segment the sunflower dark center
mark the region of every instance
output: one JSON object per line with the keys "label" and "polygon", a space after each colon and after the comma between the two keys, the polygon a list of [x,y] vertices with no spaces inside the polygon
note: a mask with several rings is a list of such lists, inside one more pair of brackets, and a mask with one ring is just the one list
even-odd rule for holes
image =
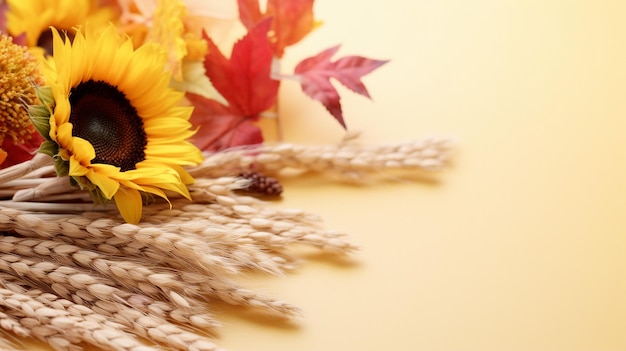
{"label": "sunflower dark center", "polygon": [[115,87],[105,82],[91,80],[79,84],[72,89],[69,99],[71,107],[70,123],[74,124],[72,135],[89,141],[94,148],[96,156],[91,162],[109,164],[119,167],[124,171],[135,169],[137,163],[145,159],[145,148],[147,144],[147,137],[143,127],[143,121],[124,94]]}

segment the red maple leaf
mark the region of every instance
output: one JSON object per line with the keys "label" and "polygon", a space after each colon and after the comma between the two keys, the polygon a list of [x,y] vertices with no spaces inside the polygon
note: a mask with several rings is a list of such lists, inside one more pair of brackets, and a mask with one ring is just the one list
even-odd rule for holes
{"label": "red maple leaf", "polygon": [[190,121],[195,126],[199,126],[198,132],[191,138],[191,142],[203,151],[219,151],[234,146],[259,144],[263,142],[263,136],[260,128],[254,124],[253,120],[240,115],[237,111],[233,111],[230,106],[226,106],[214,100],[206,98],[196,94],[188,93],[187,97],[191,103],[195,106]]}
{"label": "red maple leaf", "polygon": [[271,70],[273,55],[267,35],[271,24],[271,18],[257,24],[240,40],[233,47],[230,59],[226,58],[212,40],[205,35],[209,48],[209,52],[205,58],[204,64],[207,75],[217,90],[228,102],[232,110],[244,116],[253,117],[272,106],[276,101],[278,89],[280,82],[271,78]]}
{"label": "red maple leaf", "polygon": [[337,80],[349,89],[370,99],[370,95],[360,78],[388,62],[388,60],[374,60],[359,56],[347,56],[331,62],[331,57],[339,50],[340,46],[338,45],[302,61],[295,68],[295,74],[300,79],[302,90],[310,97],[321,102],[331,114],[346,129],[341,106],[339,94],[330,81],[330,77]]}
{"label": "red maple leaf", "polygon": [[273,106],[276,102],[280,82],[271,78],[271,69],[273,57],[273,53],[267,34],[270,29],[271,19],[267,19],[257,24],[240,40],[233,47],[230,59],[226,58],[212,40],[205,35],[209,48],[209,52],[205,58],[204,64],[207,75],[216,89],[229,104],[225,106],[217,101],[191,94],[187,94],[190,100],[195,107],[192,117],[192,123],[200,128],[193,140],[196,145],[203,150],[216,150],[236,145],[255,144],[263,141],[260,129],[252,123],[259,119],[259,114]]}
{"label": "red maple leaf", "polygon": [[314,0],[267,0],[266,13],[262,13],[260,9],[259,0],[238,0],[239,12],[240,19],[244,26],[249,30],[262,20],[270,17],[273,18],[270,36],[275,55],[279,58],[283,56],[285,48],[298,42],[311,32],[315,27],[315,22],[313,12],[313,6]]}

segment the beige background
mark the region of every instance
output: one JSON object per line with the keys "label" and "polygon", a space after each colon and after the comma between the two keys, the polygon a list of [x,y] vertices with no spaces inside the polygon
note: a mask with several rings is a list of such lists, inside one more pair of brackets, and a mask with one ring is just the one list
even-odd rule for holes
{"label": "beige background", "polygon": [[[297,61],[338,43],[344,43],[338,56],[356,54],[393,61],[366,78],[374,103],[341,88],[347,123],[352,129],[363,131],[366,143],[398,141],[433,135],[451,137],[458,143],[454,166],[439,176],[437,185],[420,182],[387,182],[373,186],[351,187],[317,177],[285,181],[286,194],[280,206],[300,208],[322,215],[327,226],[345,231],[364,248],[345,263],[312,258],[297,273],[278,278],[258,277],[243,281],[248,285],[301,306],[305,317],[293,329],[247,318],[231,311],[219,312],[224,324],[219,343],[231,351],[414,350],[626,350],[626,161],[626,2],[605,0],[436,0],[317,0],[316,15],[326,24],[286,54],[283,69],[288,72]],[[303,96],[294,82],[282,87],[281,109],[287,141],[307,143],[336,142],[343,132],[319,105]]]}
{"label": "beige background", "polygon": [[[315,15],[326,23],[302,43],[288,50],[283,65],[286,74],[297,61],[342,42],[341,55],[356,54],[393,61],[365,79],[375,102],[371,102],[340,87],[348,126],[363,133],[363,141],[370,143],[410,140],[430,135],[452,137],[458,145],[454,165],[438,177],[439,182],[394,181],[365,186],[350,186],[318,177],[297,178],[285,181],[285,199],[275,206],[299,208],[322,215],[327,226],[347,232],[364,249],[344,261],[311,255],[299,271],[283,277],[252,277],[241,280],[246,285],[302,307],[304,318],[291,326],[260,319],[226,309],[215,311],[224,323],[218,342],[230,351],[413,350],[626,350],[626,170],[626,101],[626,1],[614,0],[317,0]],[[281,91],[281,109],[286,140],[303,143],[333,143],[341,139],[342,131],[320,105],[303,96],[295,82],[286,82]]]}

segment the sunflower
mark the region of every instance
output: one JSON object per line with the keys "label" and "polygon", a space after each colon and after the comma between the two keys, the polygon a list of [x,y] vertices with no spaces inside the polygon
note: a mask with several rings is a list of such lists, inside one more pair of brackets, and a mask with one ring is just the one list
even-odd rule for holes
{"label": "sunflower", "polygon": [[52,34],[50,27],[56,28],[73,37],[75,27],[86,23],[104,25],[113,18],[113,9],[99,6],[96,0],[7,0],[8,10],[6,14],[7,20],[7,31],[14,36],[25,34],[26,45],[30,47],[41,47],[50,55],[52,47]]}
{"label": "sunflower", "polygon": [[143,195],[153,194],[167,200],[166,190],[190,197],[187,187],[194,180],[182,167],[201,163],[202,153],[186,139],[193,135],[189,121],[192,108],[178,104],[184,95],[169,88],[170,73],[164,69],[166,56],[161,47],[155,44],[144,45],[135,50],[130,38],[120,35],[113,25],[97,31],[89,27],[78,29],[72,42],[52,28],[54,54],[45,61],[42,68],[47,86],[37,89],[42,105],[30,108],[33,123],[46,139],[39,150],[56,158],[57,174],[68,175],[74,185],[88,189],[96,202],[106,202],[113,198],[123,218],[130,223],[140,222]]}

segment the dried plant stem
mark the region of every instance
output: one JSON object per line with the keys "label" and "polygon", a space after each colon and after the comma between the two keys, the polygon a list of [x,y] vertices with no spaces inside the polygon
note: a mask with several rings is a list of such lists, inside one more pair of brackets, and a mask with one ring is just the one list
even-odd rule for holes
{"label": "dried plant stem", "polygon": [[30,279],[39,283],[44,290],[49,290],[64,298],[70,299],[77,303],[98,306],[103,303],[125,304],[145,313],[152,313],[162,318],[168,318],[183,322],[196,321],[199,327],[210,327],[216,324],[212,319],[196,308],[196,312],[191,306],[202,306],[200,304],[173,292],[168,295],[172,297],[170,302],[157,301],[145,295],[137,294],[117,288],[117,283],[107,278],[90,275],[89,271],[72,266],[62,265],[53,261],[34,261],[15,254],[0,254],[0,268],[3,272]]}
{"label": "dried plant stem", "polygon": [[[302,315],[300,309],[293,305],[258,293],[248,289],[243,288],[229,281],[222,279],[214,279],[205,287],[211,289],[220,300],[231,305],[249,307],[260,308],[266,311],[271,311],[282,317],[294,317]],[[186,280],[191,280],[188,276]]]}
{"label": "dried plant stem", "polygon": [[[222,195],[216,197],[218,207],[224,212],[228,203],[233,209],[228,211],[228,216],[214,213],[214,207],[198,205],[184,205],[185,201],[173,203],[176,207],[184,210],[164,211],[152,215],[140,225],[119,224],[119,222],[94,220],[88,216],[74,216],[69,220],[63,216],[56,218],[49,216],[45,220],[36,215],[20,214],[3,222],[21,234],[30,236],[34,234],[45,237],[53,237],[59,233],[75,238],[88,238],[95,245],[107,244],[113,234],[116,238],[110,247],[121,247],[125,254],[152,254],[170,257],[193,258],[197,269],[213,272],[218,269],[233,273],[239,266],[254,267],[274,273],[293,267],[283,265],[287,263],[282,257],[268,254],[267,250],[261,250],[258,246],[276,248],[278,244],[284,245],[292,242],[311,243],[319,247],[332,251],[346,251],[355,248],[341,238],[342,234],[335,232],[315,229],[308,223],[313,219],[301,211],[285,210],[273,211],[259,210],[247,205],[232,205],[240,202],[251,203],[247,197],[229,197]],[[272,217],[285,219],[272,225],[258,218],[273,218]],[[232,245],[238,245],[237,257],[232,256]],[[276,230],[278,236],[267,235],[268,230]],[[237,228],[227,222],[241,221]],[[11,213],[8,209],[0,212],[0,220],[3,213]],[[135,244],[131,246],[122,245],[131,241]],[[261,201],[250,205],[262,206]],[[210,237],[212,245],[206,242]],[[294,225],[290,220],[297,221]],[[222,243],[228,243],[225,247]]]}
{"label": "dried plant stem", "polygon": [[[86,239],[96,238],[97,243],[102,243],[102,239],[108,240],[113,236],[118,238],[117,245],[125,242],[137,242],[139,246],[124,247],[126,253],[134,251],[142,254],[151,253],[141,250],[155,251],[159,256],[172,255],[184,261],[191,260],[206,271],[214,269],[216,264],[221,264],[210,255],[205,255],[209,250],[202,250],[208,245],[195,238],[187,238],[177,233],[173,233],[150,225],[139,226],[126,224],[119,222],[108,222],[104,225],[112,225],[107,228],[102,228],[102,223],[81,215],[71,216],[48,216],[44,219],[34,214],[21,214],[9,219],[9,213],[17,214],[7,209],[2,209],[0,213],[0,219],[6,219],[5,226],[13,229],[17,232],[29,236],[36,235],[36,236],[52,238],[62,233],[66,237]],[[90,230],[93,226],[97,230]],[[0,229],[4,229],[1,223]]]}
{"label": "dried plant stem", "polygon": [[368,173],[394,169],[404,169],[434,171],[442,169],[447,162],[450,154],[451,145],[449,141],[444,139],[429,138],[412,142],[365,146],[350,142],[346,142],[335,145],[311,146],[289,144],[265,145],[254,147],[230,149],[207,155],[204,162],[199,166],[190,170],[191,174],[196,177],[213,177],[232,174],[242,170],[252,169],[272,173],[288,168],[303,171],[330,172],[357,177],[364,173]]}
{"label": "dried plant stem", "polygon": [[[162,296],[156,289],[161,289],[163,294],[170,299],[179,299],[181,295],[195,296],[212,300],[220,300],[229,304],[260,309],[265,312],[279,315],[283,317],[292,317],[300,315],[299,310],[293,305],[262,295],[241,287],[223,275],[210,275],[184,271],[182,265],[180,270],[157,272],[147,267],[138,265],[128,260],[119,262],[98,257],[111,257],[87,250],[76,250],[76,246],[54,241],[29,238],[4,237],[0,244],[0,251],[15,253],[25,257],[45,258],[46,256],[64,263],[70,258],[83,267],[95,269],[109,278],[118,279],[118,283],[128,289],[132,287],[147,294],[151,293],[155,296]],[[173,311],[169,313],[169,318],[180,322],[184,322],[206,330],[217,325],[213,320],[199,314],[189,317],[180,316]]]}
{"label": "dried plant stem", "polygon": [[26,338],[32,336],[31,329],[26,328],[19,323],[19,319],[12,315],[10,315],[4,312],[0,311],[0,327],[5,331],[11,332],[20,337]]}
{"label": "dried plant stem", "polygon": [[[24,285],[24,281],[18,281],[13,277],[3,274],[3,282],[15,282],[6,287],[19,294],[31,296],[35,295],[34,299],[45,306],[50,308],[49,315],[58,316],[73,317],[76,323],[99,324],[99,328],[110,327],[129,338],[124,343],[137,345],[137,350],[153,350],[135,339],[134,334],[161,344],[169,349],[207,351],[220,350],[214,343],[207,338],[196,333],[184,330],[176,325],[167,322],[156,316],[157,310],[151,309],[149,313],[145,313],[122,303],[100,303],[90,307],[60,298],[56,294],[45,293],[38,289],[33,289]],[[69,334],[65,340],[71,343],[77,343],[77,338],[103,348],[109,349],[79,335]],[[46,328],[59,327],[47,321],[39,321]],[[0,300],[3,292],[0,288]],[[117,350],[127,350],[118,347]]]}
{"label": "dried plant stem", "polygon": [[58,300],[54,294],[48,294],[36,289],[32,289],[27,292],[18,292],[4,288],[0,288],[0,306],[9,313],[13,312],[22,317],[17,319],[22,326],[30,331],[30,335],[48,343],[57,350],[80,350],[81,348],[74,345],[80,342],[85,342],[104,349],[111,350],[145,351],[156,350],[140,342],[135,338],[119,329],[107,324],[99,318],[85,318],[90,315],[97,316],[84,307],[67,300]]}
{"label": "dried plant stem", "polygon": [[[192,272],[185,272],[178,270],[153,268],[147,267],[140,261],[113,257],[96,251],[86,250],[78,246],[72,245],[57,241],[33,238],[22,238],[10,236],[5,236],[0,242],[0,252],[41,260],[51,258],[66,266],[76,265],[88,269],[93,269],[107,278],[115,280],[116,284],[138,293],[142,293],[154,298],[163,298],[172,303],[180,302],[180,296],[190,296],[200,298],[204,296],[220,299],[227,303],[252,306],[290,316],[298,315],[298,311],[294,306],[259,295],[238,286],[234,283],[227,280]],[[194,317],[193,326],[206,328],[215,326],[216,322]]]}
{"label": "dried plant stem", "polygon": [[[263,202],[248,196],[241,196],[233,194],[231,189],[214,183],[209,185],[197,184],[191,188],[194,195],[202,191],[204,200],[214,204],[208,206],[196,204],[183,205],[181,213],[175,216],[165,216],[163,222],[171,226],[176,226],[178,220],[187,220],[194,223],[194,229],[187,225],[184,229],[202,233],[200,235],[215,234],[220,230],[245,236],[257,243],[262,241],[274,247],[283,247],[290,243],[296,242],[310,244],[326,250],[340,252],[348,252],[356,248],[343,238],[345,234],[334,231],[323,230],[319,228],[319,218],[300,210],[288,209],[274,209],[267,206]],[[208,221],[204,225],[201,219]],[[220,178],[226,180],[232,178]]]}
{"label": "dried plant stem", "polygon": [[[49,197],[62,194],[73,195],[72,192],[76,192],[77,188],[72,187],[67,177],[56,177],[52,178],[47,178],[45,182],[42,182],[34,186],[17,191],[11,200],[20,202],[24,201],[43,200]],[[86,194],[82,192],[75,194],[81,197]]]}
{"label": "dried plant stem", "polygon": [[[215,216],[210,207],[195,205],[182,206],[183,211],[166,211],[173,216],[151,216],[151,220],[139,225],[120,224],[115,222],[92,220],[88,217],[73,216],[70,221],[64,216],[43,218],[27,214],[18,215],[10,220],[4,221],[18,232],[27,236],[40,236],[52,238],[61,233],[66,237],[75,238],[77,245],[92,249],[106,250],[109,254],[136,256],[148,255],[158,260],[164,260],[177,269],[182,269],[180,262],[193,266],[198,270],[210,274],[217,274],[224,272],[231,274],[241,269],[254,268],[277,274],[294,267],[281,255],[273,254],[276,249],[283,248],[290,243],[300,243],[313,245],[329,251],[345,252],[356,248],[343,238],[341,233],[321,230],[306,224],[310,219],[299,211],[282,211],[267,213],[243,206],[235,207],[235,211],[228,217],[221,215]],[[260,219],[273,217],[288,217],[284,220],[271,222]],[[298,218],[303,222],[299,225],[288,221]],[[9,210],[0,211],[0,220],[3,212],[8,214]],[[250,214],[260,215],[265,217],[255,217]],[[202,207],[209,213],[201,212]]]}
{"label": "dried plant stem", "polygon": [[259,200],[249,197],[230,194],[216,194],[212,193],[215,206],[185,205],[181,214],[176,219],[168,221],[170,225],[175,226],[178,220],[184,218],[196,224],[197,232],[201,235],[217,235],[221,231],[239,235],[242,239],[246,238],[257,244],[261,243],[265,246],[277,248],[282,248],[292,243],[299,243],[312,245],[325,250],[345,253],[357,248],[347,241],[344,233],[319,228],[319,219],[303,211],[290,209],[271,209]]}
{"label": "dried plant stem", "polygon": [[113,204],[107,206],[97,205],[91,202],[85,203],[39,202],[21,202],[9,200],[4,201],[0,201],[0,207],[9,208],[24,211],[47,213],[77,213],[99,211],[111,211],[115,208]]}
{"label": "dried plant stem", "polygon": [[26,177],[40,169],[48,166],[53,165],[54,161],[51,157],[40,153],[37,153],[31,160],[20,163],[2,170],[0,170],[0,184],[4,184],[10,181]]}

